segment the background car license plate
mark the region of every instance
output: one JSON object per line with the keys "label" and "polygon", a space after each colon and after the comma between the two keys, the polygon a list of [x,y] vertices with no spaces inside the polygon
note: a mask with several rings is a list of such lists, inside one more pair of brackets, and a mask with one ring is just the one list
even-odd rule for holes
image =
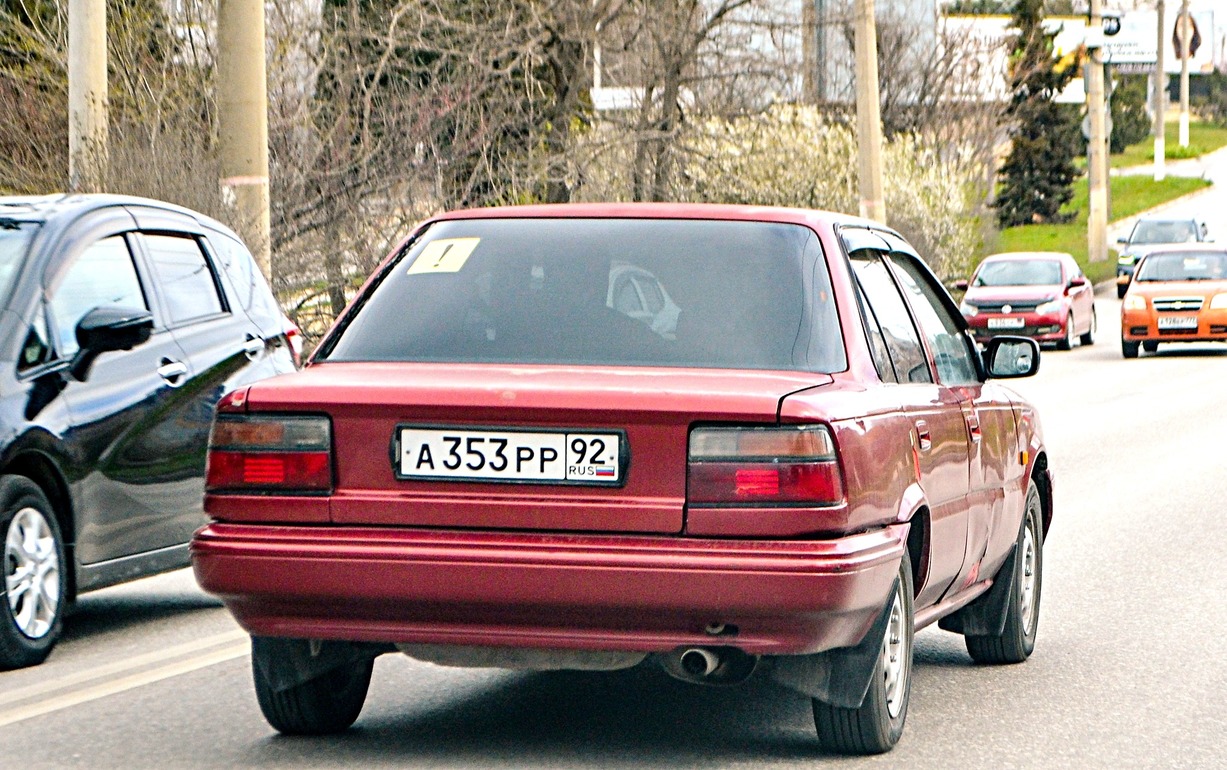
{"label": "background car license plate", "polygon": [[502,431],[408,427],[398,428],[399,455],[396,469],[400,478],[420,479],[486,481],[525,481],[549,483],[617,484],[622,482],[622,434],[611,432],[557,431]]}
{"label": "background car license plate", "polygon": [[1196,329],[1198,324],[1197,316],[1180,316],[1178,317],[1159,317],[1157,321],[1158,328],[1163,329]]}
{"label": "background car license plate", "polygon": [[987,324],[988,328],[997,329],[1009,329],[1022,328],[1025,324],[1025,319],[1021,317],[1003,317],[1001,318],[992,318],[988,319]]}

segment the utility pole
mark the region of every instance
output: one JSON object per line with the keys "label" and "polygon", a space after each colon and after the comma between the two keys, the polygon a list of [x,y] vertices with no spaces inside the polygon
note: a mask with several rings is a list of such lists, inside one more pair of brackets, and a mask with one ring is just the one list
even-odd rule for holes
{"label": "utility pole", "polygon": [[271,283],[269,177],[264,6],[263,0],[220,0],[218,7],[218,94],[220,145],[222,166],[220,183],[224,194],[232,195],[243,232],[263,274]]}
{"label": "utility pole", "polygon": [[98,192],[102,190],[106,174],[108,154],[106,0],[69,0],[68,57],[69,103],[69,188],[75,192]]}
{"label": "utility pole", "polygon": [[882,175],[881,152],[882,135],[880,113],[874,0],[856,0],[855,37],[855,68],[859,161],[860,216],[886,223]]}
{"label": "utility pole", "polygon": [[1164,34],[1165,24],[1165,0],[1156,0],[1157,14],[1157,34],[1156,67],[1154,81],[1154,122],[1153,126],[1154,142],[1154,181],[1161,181],[1165,179],[1165,123],[1166,101],[1166,77],[1164,60],[1165,46]]}
{"label": "utility pole", "polygon": [[1180,42],[1181,71],[1180,82],[1179,143],[1181,147],[1189,147],[1189,60],[1191,53],[1192,23],[1189,8],[1189,0],[1183,0],[1180,15],[1177,21],[1177,35]]}
{"label": "utility pole", "polygon": [[1104,86],[1104,68],[1102,52],[1104,41],[1102,10],[1102,0],[1090,0],[1090,16],[1085,45],[1089,55],[1087,70],[1087,107],[1089,122],[1088,155],[1089,189],[1088,232],[1088,254],[1090,262],[1099,262],[1107,260],[1107,210],[1108,202],[1107,153]]}

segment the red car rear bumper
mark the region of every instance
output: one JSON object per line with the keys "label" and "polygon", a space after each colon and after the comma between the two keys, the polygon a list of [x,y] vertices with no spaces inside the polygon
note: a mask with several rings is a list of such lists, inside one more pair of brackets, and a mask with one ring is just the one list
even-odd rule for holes
{"label": "red car rear bumper", "polygon": [[[198,532],[192,544],[192,564],[201,587],[221,597],[245,630],[257,635],[363,641],[658,652],[693,644],[728,644],[756,654],[808,653],[858,643],[888,598],[905,544],[907,524],[831,540],[743,541],[680,538],[502,533],[212,523]],[[704,630],[715,623],[724,625],[724,635],[714,637]]]}

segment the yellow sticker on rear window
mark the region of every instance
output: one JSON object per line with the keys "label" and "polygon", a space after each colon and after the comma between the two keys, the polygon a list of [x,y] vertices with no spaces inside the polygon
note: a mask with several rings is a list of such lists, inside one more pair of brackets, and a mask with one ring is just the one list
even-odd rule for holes
{"label": "yellow sticker on rear window", "polygon": [[479,243],[481,238],[473,237],[462,238],[440,239],[427,243],[423,250],[408,269],[408,274],[436,273],[454,273],[460,271]]}

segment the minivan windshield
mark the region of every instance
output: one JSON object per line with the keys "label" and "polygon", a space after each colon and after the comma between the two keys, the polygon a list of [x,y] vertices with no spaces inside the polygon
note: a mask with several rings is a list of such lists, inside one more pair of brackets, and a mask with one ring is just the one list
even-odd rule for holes
{"label": "minivan windshield", "polygon": [[29,243],[38,227],[38,223],[22,222],[0,217],[0,301],[7,301],[11,285],[27,252]]}
{"label": "minivan windshield", "polygon": [[800,225],[735,221],[631,219],[506,219],[447,220],[428,228],[387,270],[340,333],[316,360],[626,365],[841,371],[847,366],[828,271],[815,233]]}

